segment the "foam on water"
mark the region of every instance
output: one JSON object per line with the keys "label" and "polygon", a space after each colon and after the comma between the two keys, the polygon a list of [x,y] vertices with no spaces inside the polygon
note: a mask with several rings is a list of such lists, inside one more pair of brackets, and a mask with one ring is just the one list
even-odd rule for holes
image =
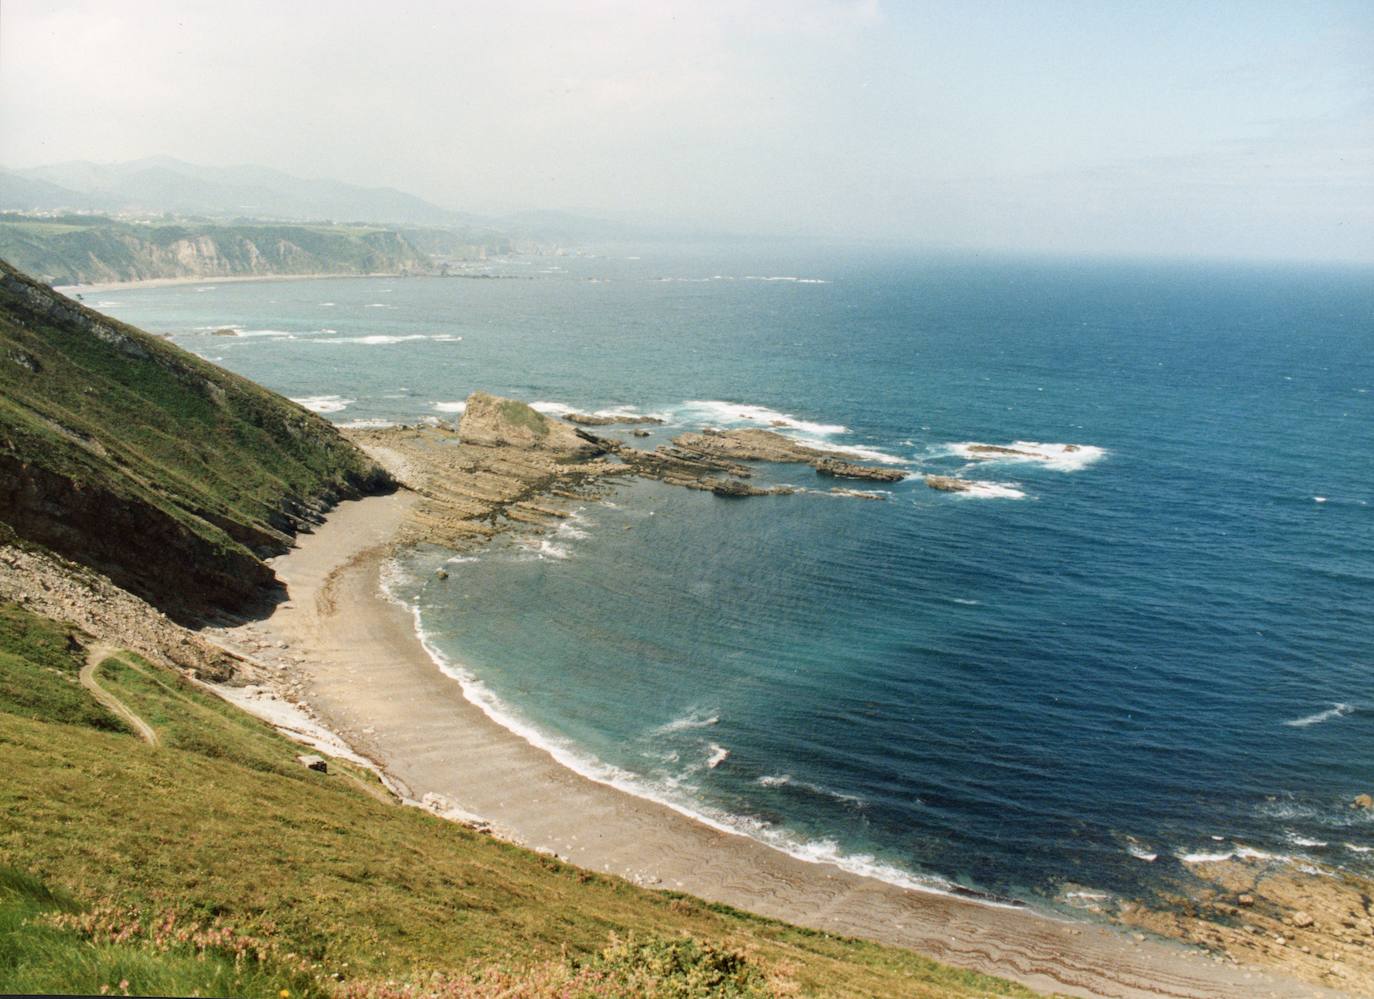
{"label": "foam on water", "polygon": [[1329,720],[1351,714],[1354,710],[1351,704],[1344,703],[1336,703],[1331,708],[1303,717],[1283,722],[1283,725],[1288,727],[1303,728],[1322,723]]}
{"label": "foam on water", "polygon": [[664,734],[716,726],[720,720],[718,714],[702,712],[694,710],[653,729],[653,734]]}
{"label": "foam on water", "polygon": [[980,499],[1001,499],[1018,500],[1026,498],[1026,494],[1020,487],[1020,483],[977,480],[963,480],[969,482],[970,487],[964,490],[947,493],[951,498],[971,500]]}
{"label": "foam on water", "polygon": [[466,407],[466,400],[458,400],[460,401],[435,402],[432,404],[435,410],[445,413],[461,413],[465,411]]}
{"label": "foam on water", "polygon": [[1188,864],[1215,863],[1233,859],[1273,860],[1283,862],[1291,862],[1293,858],[1275,854],[1244,846],[1237,845],[1230,849],[1221,851],[1178,852],[1174,855],[1182,862]]}
{"label": "foam on water", "polygon": [[[987,463],[1006,463],[1017,462],[1032,463],[1063,472],[1073,472],[1078,471],[1102,459],[1108,451],[1098,446],[1061,443],[1046,443],[1016,440],[1009,444],[997,445],[988,445],[983,442],[973,441],[950,444],[948,452],[971,461]],[[989,446],[1006,448],[1017,453],[1011,454],[982,452],[973,449]]]}
{"label": "foam on water", "polygon": [[330,394],[296,398],[292,398],[292,401],[316,413],[330,413],[341,412],[357,400]]}
{"label": "foam on water", "polygon": [[311,341],[315,343],[377,345],[386,345],[419,340],[430,340],[429,336],[422,334],[394,335],[379,335],[373,335],[350,337],[317,337]]}
{"label": "foam on water", "polygon": [[820,437],[849,433],[849,428],[839,424],[826,424],[804,420],[792,415],[759,405],[745,404],[716,400],[688,400],[682,404],[678,412],[679,417],[695,423],[710,425],[749,424],[781,429],[789,429]]}
{"label": "foam on water", "polygon": [[1296,846],[1306,848],[1326,848],[1329,844],[1327,841],[1319,840],[1299,835],[1295,833],[1289,833],[1287,837],[1290,843]]}

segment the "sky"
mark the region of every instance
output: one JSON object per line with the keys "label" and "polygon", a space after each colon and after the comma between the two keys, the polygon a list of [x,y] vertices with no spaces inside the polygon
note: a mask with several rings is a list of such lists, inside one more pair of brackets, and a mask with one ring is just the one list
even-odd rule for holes
{"label": "sky", "polygon": [[541,209],[744,234],[1056,253],[1374,261],[1374,3],[1288,0],[1035,2],[775,0],[430,2],[122,0],[4,0],[0,7],[0,164],[15,168],[72,160],[112,162],[165,154],[197,163],[256,163],[295,174],[405,189],[448,207],[485,214]]}

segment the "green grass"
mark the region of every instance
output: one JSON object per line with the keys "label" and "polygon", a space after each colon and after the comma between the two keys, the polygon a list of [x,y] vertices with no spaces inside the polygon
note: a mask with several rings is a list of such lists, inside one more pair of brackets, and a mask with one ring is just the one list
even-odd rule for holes
{"label": "green grass", "polygon": [[73,899],[16,870],[0,866],[0,990],[11,993],[63,993],[152,995],[273,996],[285,990],[299,996],[319,992],[312,977],[278,962],[235,959],[232,953],[182,944],[161,945],[141,939],[119,942],[96,938],[66,921],[78,922],[81,908]]}
{"label": "green grass", "polygon": [[512,425],[528,429],[538,437],[545,437],[549,432],[548,422],[546,418],[527,404],[517,400],[504,399],[499,402],[499,411],[503,420]]}
{"label": "green grass", "polygon": [[[66,646],[70,630],[11,605],[0,616],[0,681],[27,694],[0,704],[0,755],[7,775],[0,785],[0,864],[34,879],[88,913],[72,926],[143,926],[128,942],[137,953],[100,952],[80,979],[59,974],[61,948],[89,948],[103,938],[31,919],[38,890],[29,880],[4,911],[23,921],[24,976],[0,963],[0,991],[91,989],[121,968],[200,959],[188,950],[157,952],[149,928],[172,914],[182,926],[226,925],[273,945],[259,981],[273,984],[304,960],[311,989],[327,992],[341,975],[351,995],[416,995],[443,981],[448,995],[498,995],[509,977],[538,984],[523,995],[707,995],[683,989],[737,967],[743,996],[765,979],[805,995],[950,997],[1031,994],[1007,982],[947,968],[913,953],[800,929],[673,893],[652,892],[512,846],[412,808],[385,802],[372,775],[337,760],[321,775],[294,761],[301,748],[171,671],[123,653],[101,663],[101,684],[157,729],[163,743],[156,748],[63,706],[48,721],[35,717],[42,705],[57,704],[83,654]],[[188,992],[190,979],[157,979],[157,992]],[[557,991],[574,979],[584,991]],[[385,980],[413,983],[383,990]]]}

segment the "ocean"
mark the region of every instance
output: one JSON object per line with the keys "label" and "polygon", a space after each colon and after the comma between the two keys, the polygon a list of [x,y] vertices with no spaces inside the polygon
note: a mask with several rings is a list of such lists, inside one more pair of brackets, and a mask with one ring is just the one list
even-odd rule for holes
{"label": "ocean", "polygon": [[[1374,873],[1374,815],[1348,806],[1374,779],[1374,271],[1357,269],[904,255],[867,250],[685,246],[492,261],[481,278],[347,279],[193,285],[86,293],[87,304],[153,331],[345,424],[455,419],[474,388],[525,399],[546,411],[632,412],[664,418],[645,447],[699,427],[761,426],[912,473],[873,502],[829,494],[807,466],[763,467],[759,479],[822,490],[734,501],[645,481],[625,485],[542,538],[504,539],[477,555],[427,549],[407,555],[390,574],[392,596],[408,603],[434,656],[492,715],[580,770],[787,850],[909,885],[972,889],[1052,907],[1082,888],[1133,896],[1187,881],[1190,864],[1209,857],[1266,855]],[[921,473],[958,474],[982,483],[972,494],[931,491]],[[1027,454],[975,461],[974,443],[1003,445]]]}

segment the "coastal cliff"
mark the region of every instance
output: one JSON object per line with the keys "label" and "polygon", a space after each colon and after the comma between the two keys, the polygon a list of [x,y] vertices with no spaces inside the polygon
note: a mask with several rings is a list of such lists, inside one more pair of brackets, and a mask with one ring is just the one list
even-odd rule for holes
{"label": "coastal cliff", "polygon": [[0,261],[0,527],[6,535],[39,545],[108,575],[113,581],[180,619],[243,606],[262,597],[275,581],[263,559],[287,549],[294,533],[316,522],[337,500],[389,488],[390,478],[317,415],[155,337],[81,306]]}
{"label": "coastal cliff", "polygon": [[478,259],[488,253],[510,252],[511,240],[493,232],[456,229],[391,228],[379,226],[256,222],[214,223],[192,219],[143,225],[96,216],[64,216],[53,218],[0,216],[0,257],[49,283],[63,285],[165,279],[245,277],[330,274],[346,275],[443,273],[446,261]]}

